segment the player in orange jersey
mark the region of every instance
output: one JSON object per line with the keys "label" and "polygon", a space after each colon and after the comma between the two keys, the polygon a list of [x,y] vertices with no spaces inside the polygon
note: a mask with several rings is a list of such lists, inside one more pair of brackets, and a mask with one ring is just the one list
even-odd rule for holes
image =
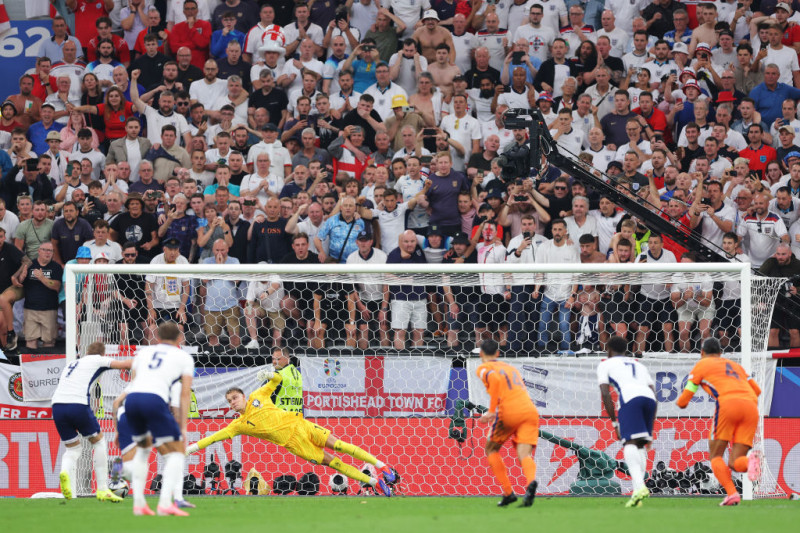
{"label": "player in orange jersey", "polygon": [[533,456],[538,440],[539,416],[520,374],[516,368],[506,363],[498,361],[499,351],[498,343],[492,340],[484,340],[480,346],[480,357],[482,361],[476,372],[486,388],[491,398],[489,410],[480,418],[480,422],[491,425],[491,430],[485,446],[488,462],[495,476],[501,484],[503,497],[497,506],[504,507],[516,501],[517,497],[514,493],[504,464],[499,452],[505,442],[510,438],[516,447],[518,456],[527,482],[527,487],[521,507],[530,507],[533,503],[538,483],[535,479],[536,465]]}
{"label": "player in orange jersey", "polygon": [[[711,338],[704,341],[701,351],[701,359],[693,368],[688,378],[686,387],[676,403],[681,408],[685,408],[700,385],[717,403],[709,443],[711,463],[714,474],[725,490],[727,495],[720,505],[725,506],[737,505],[742,500],[735,488],[731,474],[731,468],[738,472],[747,472],[750,481],[756,481],[760,475],[760,454],[751,450],[759,418],[757,397],[762,390],[740,365],[728,359],[721,357],[721,345],[717,339]],[[729,465],[725,464],[723,456],[729,442],[733,443],[729,456]]]}

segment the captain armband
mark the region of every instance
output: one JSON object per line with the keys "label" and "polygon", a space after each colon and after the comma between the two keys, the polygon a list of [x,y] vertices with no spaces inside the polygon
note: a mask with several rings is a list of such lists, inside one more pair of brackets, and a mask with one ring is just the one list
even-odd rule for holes
{"label": "captain armband", "polygon": [[687,390],[693,393],[695,393],[698,389],[699,387],[700,386],[690,381],[687,381],[687,383],[685,387],[685,390]]}

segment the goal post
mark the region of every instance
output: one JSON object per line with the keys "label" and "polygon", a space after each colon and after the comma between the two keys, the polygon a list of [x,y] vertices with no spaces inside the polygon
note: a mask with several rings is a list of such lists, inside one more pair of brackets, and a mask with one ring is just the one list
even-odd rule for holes
{"label": "goal post", "polygon": [[[177,291],[189,286],[192,324],[186,324],[187,342],[203,361],[211,361],[194,384],[199,417],[189,425],[195,439],[204,437],[230,421],[223,391],[237,385],[249,393],[258,386],[253,359],[268,360],[273,342],[286,346],[299,363],[304,382],[305,415],[385,459],[400,472],[404,494],[486,495],[497,491],[479,448],[485,433],[462,407],[480,403],[485,392],[469,373],[477,365],[470,352],[477,343],[476,329],[510,347],[522,336],[521,349],[508,350],[509,362],[519,367],[541,415],[543,433],[537,452],[544,494],[609,494],[630,489],[622,469],[622,452],[602,411],[593,372],[602,356],[602,336],[610,331],[611,320],[635,322],[639,286],[692,284],[713,287],[715,301],[733,284],[740,290],[738,305],[728,313],[740,313],[739,331],[734,331],[726,355],[740,362],[765,391],[770,391],[775,366],[765,352],[772,312],[782,279],[755,277],[747,263],[542,264],[246,264],[158,265],[154,264],[66,265],[66,360],[71,361],[93,341],[104,341],[112,355],[130,355],[148,339],[143,322],[126,326],[128,282],[134,278],[167,284]],[[696,400],[685,413],[663,408],[672,404],[698,354],[700,312],[687,340],[680,336],[676,317],[673,353],[664,353],[667,344],[651,331],[645,339],[644,362],[656,377],[660,406],[654,446],[649,455],[648,469],[660,494],[712,493],[720,488],[708,479],[706,438],[713,411],[708,399]],[[199,479],[210,461],[237,463],[246,470],[256,469],[267,480],[282,474],[314,471],[322,478],[324,494],[329,472],[299,461],[273,446],[249,437],[239,437],[192,457],[187,472]],[[425,302],[425,325],[413,324],[399,348],[395,343],[398,333],[390,315],[378,320],[378,307],[355,320],[359,299],[403,289],[418,290]],[[294,289],[312,301],[294,301],[294,306],[312,306],[326,328],[318,346],[308,337],[315,314],[281,308],[277,311],[254,315],[247,289],[275,285],[289,297]],[[550,288],[578,286],[575,307],[546,321],[543,302]],[[742,481],[744,498],[769,497],[782,493],[765,460],[762,480],[755,488]],[[546,287],[537,301],[525,294],[530,301],[524,318],[514,310],[519,292],[535,285]],[[108,406],[125,384],[118,376],[102,379],[102,396]],[[760,400],[760,421],[755,447],[763,451],[763,419],[769,412],[768,392]],[[208,321],[225,300],[233,309],[215,329]],[[577,445],[590,452],[587,460],[570,459]],[[210,335],[222,342],[213,357],[208,356]],[[594,338],[583,353],[572,348],[579,339]],[[258,349],[246,350],[244,339],[254,340],[251,331],[256,331]],[[109,408],[101,425],[106,432],[112,428]],[[448,295],[455,295],[456,312],[447,309]],[[567,335],[572,339],[568,350],[558,348]],[[256,295],[255,302],[265,308],[270,303]],[[240,346],[234,350],[232,335],[241,338]],[[231,320],[238,321],[237,333],[231,334]],[[539,345],[543,334],[550,335],[550,342]],[[365,346],[359,329],[366,323]],[[138,299],[135,308],[147,308],[146,302]],[[491,295],[491,287],[509,288]],[[511,454],[505,454],[508,466],[514,465]],[[390,305],[389,315],[403,309]],[[669,481],[673,471],[682,481]],[[236,486],[248,488],[241,476]],[[453,438],[463,429],[464,441]],[[719,332],[715,321],[710,334]],[[522,477],[512,469],[515,482]],[[607,481],[587,480],[590,475]]]}

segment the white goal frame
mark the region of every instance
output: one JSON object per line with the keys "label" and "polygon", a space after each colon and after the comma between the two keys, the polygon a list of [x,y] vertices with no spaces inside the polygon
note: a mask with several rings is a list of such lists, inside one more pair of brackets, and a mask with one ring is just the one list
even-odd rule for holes
{"label": "white goal frame", "polygon": [[[200,265],[132,264],[67,264],[65,268],[66,322],[66,358],[68,363],[76,358],[78,333],[76,314],[79,275],[91,274],[187,275],[193,277],[221,275],[246,277],[276,275],[322,275],[336,274],[344,277],[359,274],[411,275],[420,274],[568,274],[705,273],[712,274],[727,273],[737,275],[741,285],[741,324],[740,349],[742,366],[749,374],[753,368],[752,325],[752,294],[753,276],[750,263],[730,262],[726,263],[664,263],[623,264],[613,263],[581,264],[521,264],[517,263],[489,264],[322,264],[318,265],[298,264],[206,264]],[[743,477],[743,499],[754,499],[753,484]],[[766,348],[766,338],[763,346],[756,347],[756,351],[763,352]]]}

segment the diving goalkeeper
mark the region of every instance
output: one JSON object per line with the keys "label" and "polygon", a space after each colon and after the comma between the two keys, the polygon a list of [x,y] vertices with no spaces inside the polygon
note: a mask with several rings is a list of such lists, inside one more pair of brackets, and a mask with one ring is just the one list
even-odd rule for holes
{"label": "diving goalkeeper", "polygon": [[[342,441],[333,436],[329,430],[304,419],[300,413],[281,410],[271,401],[271,395],[282,381],[282,376],[277,373],[262,370],[258,374],[259,381],[269,380],[265,385],[255,391],[247,398],[240,388],[230,388],[225,395],[230,408],[241,415],[221,430],[187,447],[186,454],[194,453],[216,442],[232,438],[238,435],[246,435],[269,441],[285,448],[295,455],[316,464],[322,464],[330,467],[350,478],[380,489],[387,497],[392,495],[389,485],[395,481],[396,476],[388,466],[369,453],[354,445]],[[376,470],[382,474],[383,479],[374,478],[365,474],[328,452],[325,448],[352,456],[375,466]]]}

